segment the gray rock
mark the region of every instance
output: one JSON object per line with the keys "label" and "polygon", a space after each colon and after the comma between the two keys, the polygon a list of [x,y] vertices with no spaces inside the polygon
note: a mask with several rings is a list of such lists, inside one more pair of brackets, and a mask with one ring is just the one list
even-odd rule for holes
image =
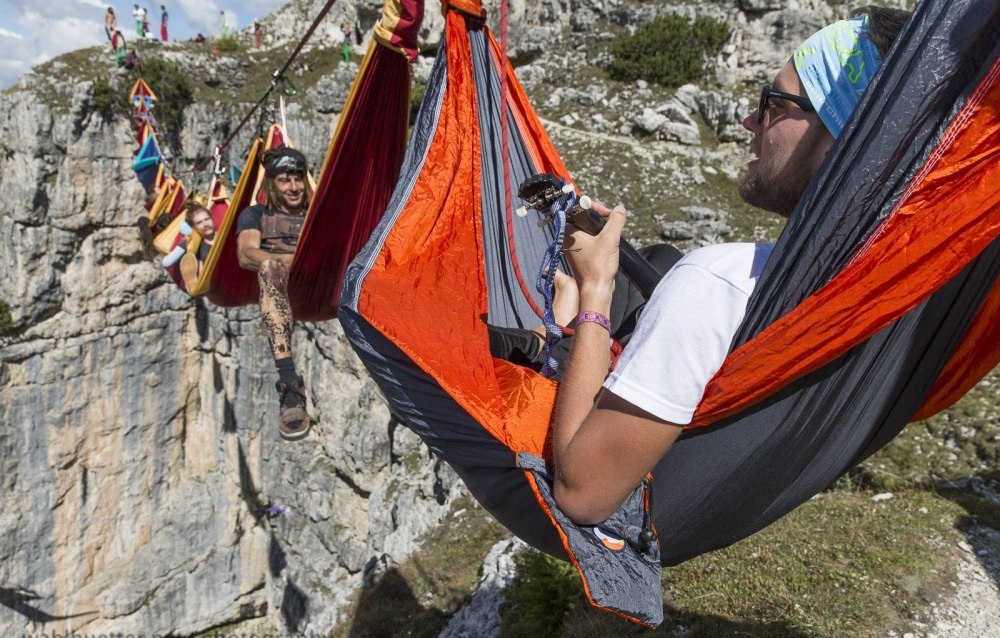
{"label": "gray rock", "polygon": [[499,542],[491,549],[483,564],[479,581],[471,601],[453,616],[438,638],[491,638],[499,635],[501,627],[500,609],[505,602],[504,591],[513,581],[516,574],[516,566],[514,560],[517,554],[528,547],[518,539],[508,539]]}
{"label": "gray rock", "polygon": [[688,241],[694,239],[695,235],[695,231],[691,224],[676,221],[666,222],[661,225],[661,238],[668,241]]}
{"label": "gray rock", "polygon": [[309,97],[316,111],[323,114],[338,113],[343,110],[353,83],[354,78],[358,70],[358,65],[354,61],[344,64],[339,64],[332,74],[323,77],[315,84],[309,92]]}
{"label": "gray rock", "polygon": [[669,122],[669,119],[664,115],[646,106],[641,114],[633,118],[633,122],[638,126],[641,131],[647,134],[652,135],[656,133]]}
{"label": "gray rock", "polygon": [[706,124],[719,136],[727,127],[742,120],[739,110],[739,101],[729,94],[711,91],[701,93],[698,102],[699,106],[698,110]]}
{"label": "gray rock", "polygon": [[692,113],[698,111],[698,101],[702,91],[698,86],[691,84],[687,84],[678,88],[675,93],[674,99],[685,107],[688,113]]}

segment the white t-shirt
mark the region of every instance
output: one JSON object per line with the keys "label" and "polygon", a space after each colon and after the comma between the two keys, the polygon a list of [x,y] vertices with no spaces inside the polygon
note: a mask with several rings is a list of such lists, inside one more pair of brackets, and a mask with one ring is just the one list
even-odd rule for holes
{"label": "white t-shirt", "polygon": [[747,302],[773,248],[772,244],[734,243],[709,246],[693,251],[681,259],[660,282],[643,310],[632,338],[626,346],[616,367],[605,381],[604,387],[630,403],[668,422],[680,425],[688,424],[701,400],[707,384],[719,369],[728,354],[733,338],[745,315]]}

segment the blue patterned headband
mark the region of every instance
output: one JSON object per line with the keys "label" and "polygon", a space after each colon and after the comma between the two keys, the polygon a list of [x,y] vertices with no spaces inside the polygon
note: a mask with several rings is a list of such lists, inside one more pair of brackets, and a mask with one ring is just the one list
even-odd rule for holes
{"label": "blue patterned headband", "polygon": [[883,60],[877,47],[869,38],[863,37],[868,27],[868,19],[865,15],[831,24],[814,34],[796,50],[793,57],[796,70],[810,100],[823,122],[834,138],[839,137],[842,129]]}

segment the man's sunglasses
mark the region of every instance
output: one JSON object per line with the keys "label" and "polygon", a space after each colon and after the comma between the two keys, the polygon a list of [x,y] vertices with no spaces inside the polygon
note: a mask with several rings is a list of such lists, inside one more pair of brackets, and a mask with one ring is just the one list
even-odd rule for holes
{"label": "man's sunglasses", "polygon": [[807,97],[791,94],[775,89],[769,84],[765,83],[762,87],[757,113],[758,124],[763,124],[764,119],[771,97],[775,98],[787,100],[797,105],[805,112],[815,112],[815,109]]}

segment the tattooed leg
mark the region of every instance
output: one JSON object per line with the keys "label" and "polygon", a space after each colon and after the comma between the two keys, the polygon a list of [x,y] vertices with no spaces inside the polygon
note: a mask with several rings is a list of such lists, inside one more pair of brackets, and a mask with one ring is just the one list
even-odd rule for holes
{"label": "tattooed leg", "polygon": [[266,260],[259,268],[260,308],[274,359],[291,358],[292,314],[287,294],[288,272],[283,262],[276,260]]}
{"label": "tattooed leg", "polygon": [[279,396],[280,408],[278,423],[279,435],[286,440],[298,440],[307,435],[311,426],[311,421],[306,409],[306,396],[302,379],[297,375],[292,357],[291,343],[293,318],[287,293],[288,271],[283,261],[270,259],[263,262],[259,268],[260,302],[261,313],[279,377],[276,387]]}

